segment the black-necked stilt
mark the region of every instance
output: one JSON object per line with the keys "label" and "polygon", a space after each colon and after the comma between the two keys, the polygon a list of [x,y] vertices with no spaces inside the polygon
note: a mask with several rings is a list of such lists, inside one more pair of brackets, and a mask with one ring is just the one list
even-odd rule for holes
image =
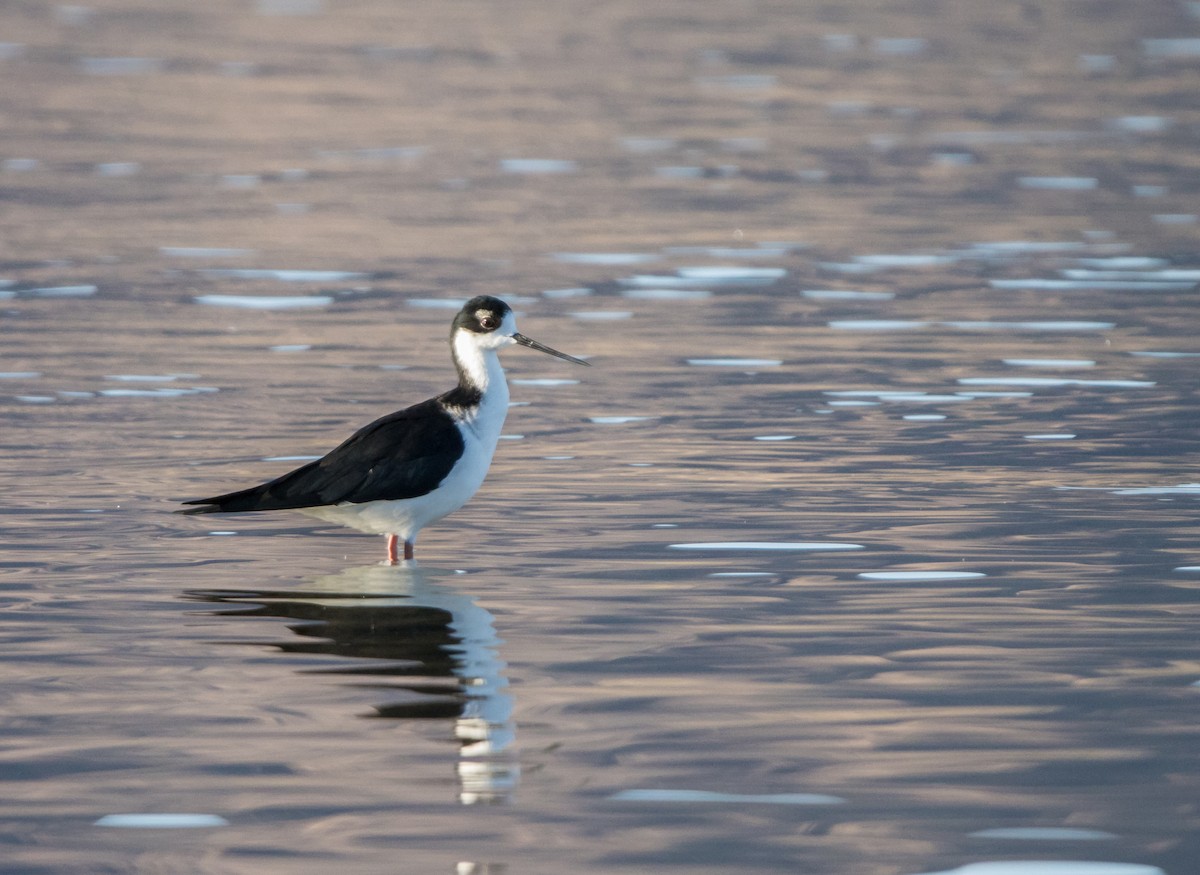
{"label": "black-necked stilt", "polygon": [[459,385],[441,395],[383,417],[359,430],[327,455],[259,486],[183,503],[196,506],[180,512],[187,514],[263,511],[293,509],[365,532],[387,535],[388,561],[398,560],[398,542],[403,538],[405,560],[414,559],[414,541],[420,529],[460,508],[480,488],[489,467],[508,408],[509,392],[497,352],[504,346],[519,344],[581,365],[586,362],[543,345],[517,332],[514,314],[505,302],[489,295],[469,300],[453,319],[450,340]]}

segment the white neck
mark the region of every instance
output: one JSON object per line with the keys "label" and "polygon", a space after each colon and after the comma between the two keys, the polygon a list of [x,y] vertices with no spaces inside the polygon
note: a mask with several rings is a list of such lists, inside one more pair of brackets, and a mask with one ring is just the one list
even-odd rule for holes
{"label": "white neck", "polygon": [[452,341],[452,354],[460,376],[460,385],[464,388],[477,390],[486,397],[494,393],[502,394],[507,405],[508,388],[496,348],[483,348],[478,341],[478,336],[466,331],[458,331]]}

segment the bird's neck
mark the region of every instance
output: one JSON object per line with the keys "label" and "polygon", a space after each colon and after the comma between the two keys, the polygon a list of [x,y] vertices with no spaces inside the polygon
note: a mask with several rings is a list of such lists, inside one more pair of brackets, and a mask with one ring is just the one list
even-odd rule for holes
{"label": "bird's neck", "polygon": [[454,392],[461,397],[474,399],[474,403],[493,402],[506,407],[508,402],[508,388],[504,373],[496,350],[480,348],[467,332],[461,332],[452,340],[452,354],[459,378],[458,386]]}

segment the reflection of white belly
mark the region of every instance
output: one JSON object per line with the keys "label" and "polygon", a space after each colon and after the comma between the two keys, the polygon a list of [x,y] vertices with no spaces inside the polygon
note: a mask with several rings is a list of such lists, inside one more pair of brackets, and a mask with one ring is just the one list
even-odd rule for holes
{"label": "reflection of white belly", "polygon": [[343,525],[364,532],[378,534],[395,534],[407,541],[412,539],[420,529],[462,507],[480,487],[487,473],[496,444],[496,439],[487,440],[493,431],[497,439],[502,421],[486,431],[482,440],[471,427],[458,426],[465,444],[464,453],[444,480],[431,492],[414,498],[341,504],[321,507],[305,508],[303,512],[327,522]]}

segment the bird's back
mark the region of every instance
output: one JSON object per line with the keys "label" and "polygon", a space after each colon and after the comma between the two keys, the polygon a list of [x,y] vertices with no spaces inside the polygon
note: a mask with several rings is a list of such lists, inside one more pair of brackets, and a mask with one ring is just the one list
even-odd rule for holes
{"label": "bird's back", "polygon": [[307,508],[340,504],[407,499],[429,494],[446,478],[464,451],[464,440],[456,421],[446,413],[439,396],[383,417],[360,429],[324,457],[258,486],[208,498],[184,502],[193,506],[183,513],[241,512]]}

